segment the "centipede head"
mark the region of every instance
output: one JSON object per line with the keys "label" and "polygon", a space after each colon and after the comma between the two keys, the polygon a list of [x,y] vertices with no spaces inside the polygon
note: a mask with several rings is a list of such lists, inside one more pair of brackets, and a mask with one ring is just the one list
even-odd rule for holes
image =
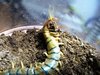
{"label": "centipede head", "polygon": [[46,30],[51,32],[55,32],[58,31],[59,27],[58,26],[58,19],[54,17],[54,6],[53,9],[50,5],[49,7],[50,9],[48,11],[49,15],[48,13],[48,18],[44,25],[44,29],[46,32]]}
{"label": "centipede head", "polygon": [[51,19],[51,17],[45,22],[44,27],[45,27],[51,32],[55,32],[59,30],[58,27],[58,23],[57,25],[58,20],[57,19],[52,17]]}

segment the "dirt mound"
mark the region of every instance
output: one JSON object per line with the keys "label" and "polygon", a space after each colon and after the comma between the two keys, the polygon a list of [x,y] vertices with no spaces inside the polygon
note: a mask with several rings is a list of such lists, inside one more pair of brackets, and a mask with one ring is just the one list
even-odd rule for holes
{"label": "dirt mound", "polygon": [[[36,62],[44,62],[47,57],[46,56],[46,55],[42,53],[47,51],[45,41],[41,32],[37,31],[37,29],[30,29],[32,30],[28,30],[26,33],[19,31],[17,31],[12,34],[12,36],[8,36],[2,35],[0,37],[0,69],[1,71],[7,69],[11,68],[11,61],[13,61],[14,62],[16,67],[20,66],[20,62],[22,61],[23,62],[25,66],[29,67],[29,66],[32,62],[33,66],[34,66]],[[59,75],[100,75],[100,58],[99,54],[96,53],[96,49],[92,47],[87,43],[85,43],[78,38],[78,37],[71,35],[66,32],[61,32],[60,37],[61,38],[63,43],[65,45],[60,47],[62,52],[63,52],[64,56],[65,57],[61,59],[62,63],[62,65],[59,72]]]}

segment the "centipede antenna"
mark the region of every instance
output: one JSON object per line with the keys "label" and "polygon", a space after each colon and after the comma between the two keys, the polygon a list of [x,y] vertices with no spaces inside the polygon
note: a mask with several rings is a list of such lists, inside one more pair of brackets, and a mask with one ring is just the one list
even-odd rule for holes
{"label": "centipede antenna", "polygon": [[53,13],[54,13],[54,9],[50,4],[49,6],[49,10],[48,11],[49,15],[49,19],[52,20],[54,16]]}
{"label": "centipede antenna", "polygon": [[11,65],[13,70],[15,66],[13,65],[15,65],[13,61],[11,61]]}
{"label": "centipede antenna", "polygon": [[25,67],[22,61],[21,62],[21,67],[24,68],[25,68]]}

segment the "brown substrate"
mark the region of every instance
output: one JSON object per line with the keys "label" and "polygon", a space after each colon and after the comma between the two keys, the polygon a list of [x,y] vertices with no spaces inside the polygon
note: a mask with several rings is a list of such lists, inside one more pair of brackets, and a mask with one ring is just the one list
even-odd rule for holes
{"label": "brown substrate", "polygon": [[[44,62],[47,57],[46,56],[43,52],[45,52],[47,51],[45,41],[41,32],[36,31],[36,29],[31,29],[33,30],[28,30],[27,33],[26,33],[19,31],[13,33],[12,36],[8,36],[2,35],[0,37],[0,69],[1,71],[6,69],[11,68],[11,62],[12,60],[15,64],[15,67],[21,66],[20,64],[21,60],[23,62],[25,66],[29,67],[29,66],[32,62],[33,66],[34,66],[36,62]],[[62,52],[63,52],[64,56],[64,57],[61,58],[62,66],[60,68],[59,74],[57,75],[100,75],[100,58],[99,53],[97,56],[96,49],[92,47],[87,43],[85,43],[78,38],[78,37],[71,35],[66,32],[61,32],[60,37],[61,38],[63,43],[65,45],[60,47]]]}

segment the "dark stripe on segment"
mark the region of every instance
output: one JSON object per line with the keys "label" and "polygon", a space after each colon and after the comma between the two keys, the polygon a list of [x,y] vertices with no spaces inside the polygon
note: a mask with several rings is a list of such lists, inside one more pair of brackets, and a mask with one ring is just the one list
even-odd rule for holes
{"label": "dark stripe on segment", "polygon": [[[30,75],[30,73],[28,72],[30,72],[28,67],[26,74],[26,75]],[[37,75],[39,74],[35,74],[35,71],[33,68],[32,72],[33,70],[34,74],[31,75]]]}
{"label": "dark stripe on segment", "polygon": [[35,71],[34,68],[29,69],[31,70],[32,74],[33,75],[35,75]]}
{"label": "dark stripe on segment", "polygon": [[34,69],[34,74],[31,75],[36,75],[35,72],[35,71]]}
{"label": "dark stripe on segment", "polygon": [[49,52],[51,53],[47,53],[50,54],[59,54],[59,52]]}
{"label": "dark stripe on segment", "polygon": [[48,42],[47,40],[47,46],[52,40],[51,38]]}
{"label": "dark stripe on segment", "polygon": [[[54,68],[48,65],[48,64],[44,64],[49,67],[53,70],[58,73],[58,71]],[[59,73],[58,75],[60,75]]]}
{"label": "dark stripe on segment", "polygon": [[54,46],[54,47],[50,49],[50,51],[57,47],[58,46]]}
{"label": "dark stripe on segment", "polygon": [[27,68],[26,75],[29,75],[29,68]]}
{"label": "dark stripe on segment", "polygon": [[17,72],[19,72],[20,68],[18,68],[16,72],[16,75],[21,75]]}
{"label": "dark stripe on segment", "polygon": [[[59,54],[59,52],[53,52],[49,53],[49,55],[55,54]],[[56,59],[52,57],[47,59],[51,59],[57,61],[60,59]]]}
{"label": "dark stripe on segment", "polygon": [[53,70],[55,69],[47,64],[44,64],[49,67]]}
{"label": "dark stripe on segment", "polygon": [[45,37],[45,41],[46,40],[50,37]]}
{"label": "dark stripe on segment", "polygon": [[35,68],[34,71],[34,75],[37,75],[35,71]]}
{"label": "dark stripe on segment", "polygon": [[43,67],[40,68],[44,71],[45,75],[49,75],[50,74],[46,71],[45,71]]}
{"label": "dark stripe on segment", "polygon": [[8,75],[11,75],[11,70],[8,70]]}
{"label": "dark stripe on segment", "polygon": [[49,59],[57,61],[60,61],[54,58],[47,58]]}

